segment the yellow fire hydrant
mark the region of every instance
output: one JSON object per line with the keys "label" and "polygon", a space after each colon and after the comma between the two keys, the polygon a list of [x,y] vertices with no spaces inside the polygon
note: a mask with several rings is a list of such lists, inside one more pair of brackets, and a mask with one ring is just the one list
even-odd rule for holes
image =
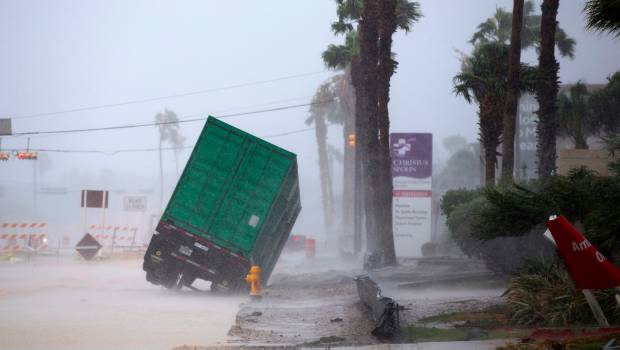
{"label": "yellow fire hydrant", "polygon": [[259,266],[253,265],[250,270],[245,279],[250,286],[250,295],[252,299],[261,299],[260,276],[261,270]]}

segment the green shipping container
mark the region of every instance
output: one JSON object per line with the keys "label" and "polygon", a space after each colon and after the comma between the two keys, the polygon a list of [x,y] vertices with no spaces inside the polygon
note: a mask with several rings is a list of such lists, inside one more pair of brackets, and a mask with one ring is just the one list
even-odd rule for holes
{"label": "green shipping container", "polygon": [[298,179],[296,155],[227,124],[213,117],[209,117],[157,228],[145,255],[144,269],[147,273],[147,280],[168,287],[190,286],[196,278],[212,281],[217,286],[238,289],[244,284],[243,280],[251,265],[259,265],[262,270],[262,280],[266,282],[271,273],[301,209]]}

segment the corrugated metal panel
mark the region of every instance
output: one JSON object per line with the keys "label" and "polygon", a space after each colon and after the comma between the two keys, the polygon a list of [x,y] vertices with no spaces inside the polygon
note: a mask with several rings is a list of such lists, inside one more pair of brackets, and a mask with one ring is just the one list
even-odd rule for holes
{"label": "corrugated metal panel", "polygon": [[296,155],[244,132],[214,118],[209,117],[175,190],[162,219],[196,235],[200,236],[252,260],[260,261],[263,267],[271,271],[283,244],[286,240],[300,208]]}

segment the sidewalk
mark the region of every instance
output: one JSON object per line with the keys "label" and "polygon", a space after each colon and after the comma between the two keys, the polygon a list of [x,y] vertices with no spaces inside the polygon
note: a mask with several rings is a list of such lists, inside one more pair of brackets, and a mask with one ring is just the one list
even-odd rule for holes
{"label": "sidewalk", "polygon": [[[353,347],[341,347],[329,348],[333,350],[337,349],[342,350],[349,349],[372,350],[452,350],[450,349],[459,350],[494,350],[499,346],[504,345],[511,340],[502,339],[502,340],[470,341],[444,342],[428,342],[420,343],[398,344],[386,344],[365,346]],[[308,349],[317,349],[315,348],[305,348]]]}

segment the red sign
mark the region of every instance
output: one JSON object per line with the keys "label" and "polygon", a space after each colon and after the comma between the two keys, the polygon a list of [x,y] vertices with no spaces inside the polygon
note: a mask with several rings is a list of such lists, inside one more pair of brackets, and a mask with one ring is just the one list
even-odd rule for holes
{"label": "red sign", "polygon": [[393,193],[393,197],[423,197],[421,198],[428,197],[428,198],[432,197],[432,191],[418,190],[394,190]]}
{"label": "red sign", "polygon": [[608,289],[620,286],[620,271],[613,265],[564,217],[560,216],[551,219],[547,222],[547,226],[551,233],[564,260],[568,270],[578,289]]}

